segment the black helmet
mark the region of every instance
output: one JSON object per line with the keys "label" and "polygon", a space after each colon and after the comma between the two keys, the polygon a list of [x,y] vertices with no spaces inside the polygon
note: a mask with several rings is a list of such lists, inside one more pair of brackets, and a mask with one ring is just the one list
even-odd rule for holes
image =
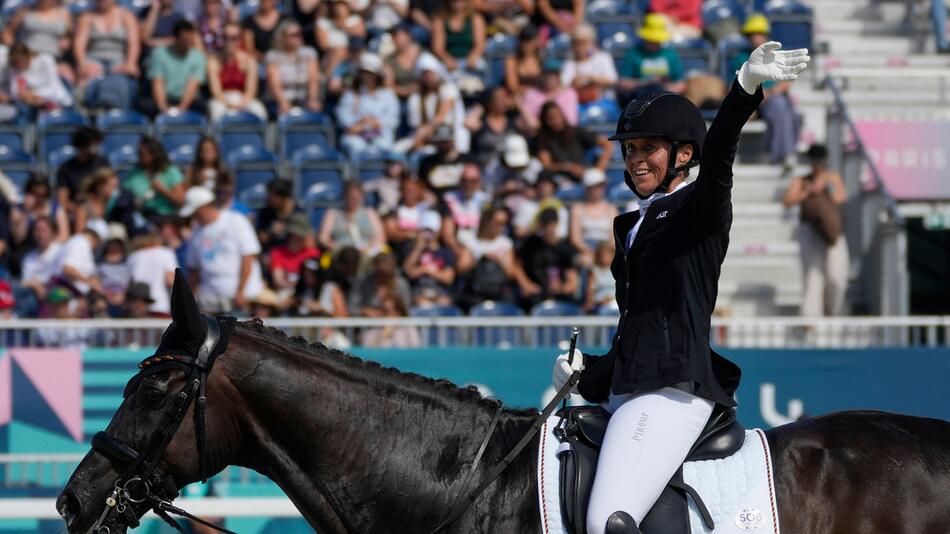
{"label": "black helmet", "polygon": [[[655,191],[664,193],[669,185],[679,172],[698,164],[706,134],[706,124],[699,109],[685,97],[671,92],[653,93],[645,98],[636,99],[628,103],[618,120],[616,133],[608,139],[620,141],[622,155],[626,158],[626,149],[622,141],[630,139],[656,137],[667,140],[673,145],[670,151],[670,160],[667,171],[667,176]],[[693,145],[693,156],[688,164],[679,168],[675,168],[676,156],[679,146],[686,143]],[[625,171],[625,181],[635,194],[644,198],[635,188],[631,177]]]}

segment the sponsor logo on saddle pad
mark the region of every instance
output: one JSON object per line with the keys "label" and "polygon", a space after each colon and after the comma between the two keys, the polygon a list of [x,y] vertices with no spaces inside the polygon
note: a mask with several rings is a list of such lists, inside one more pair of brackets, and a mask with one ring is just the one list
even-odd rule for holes
{"label": "sponsor logo on saddle pad", "polygon": [[754,508],[750,508],[748,509],[744,509],[737,513],[735,520],[736,526],[743,530],[754,530],[763,526],[765,521],[762,512]]}

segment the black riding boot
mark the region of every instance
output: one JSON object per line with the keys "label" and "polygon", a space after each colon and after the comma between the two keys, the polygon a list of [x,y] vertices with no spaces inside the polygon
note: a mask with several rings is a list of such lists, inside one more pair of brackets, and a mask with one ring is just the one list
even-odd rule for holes
{"label": "black riding boot", "polygon": [[622,511],[616,511],[608,518],[606,526],[605,534],[642,534],[642,531],[638,527],[635,520],[627,513]]}

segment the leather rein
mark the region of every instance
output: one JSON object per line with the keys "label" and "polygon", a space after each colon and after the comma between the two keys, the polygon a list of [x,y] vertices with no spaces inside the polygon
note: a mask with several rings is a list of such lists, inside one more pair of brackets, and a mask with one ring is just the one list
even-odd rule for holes
{"label": "leather rein", "polygon": [[[116,513],[132,528],[139,526],[139,519],[133,505],[144,503],[162,519],[178,531],[185,532],[169,514],[181,516],[226,534],[236,534],[231,531],[203,520],[171,504],[172,500],[179,495],[172,476],[161,476],[156,469],[172,439],[183,421],[190,406],[194,403],[194,421],[201,482],[207,482],[207,465],[205,436],[206,382],[217,355],[225,351],[230,338],[229,329],[223,343],[219,320],[202,315],[207,329],[206,334],[195,356],[166,354],[149,356],[138,365],[140,371],[127,384],[123,397],[131,395],[143,378],[172,365],[185,370],[188,376],[187,387],[176,396],[173,410],[166,412],[158,431],[141,451],[103,431],[96,433],[92,439],[92,449],[115,463],[130,465],[115,482],[113,490],[91,531],[95,534],[111,534],[111,529],[104,524],[111,514]],[[234,320],[230,318],[221,318],[228,328],[233,328]]]}

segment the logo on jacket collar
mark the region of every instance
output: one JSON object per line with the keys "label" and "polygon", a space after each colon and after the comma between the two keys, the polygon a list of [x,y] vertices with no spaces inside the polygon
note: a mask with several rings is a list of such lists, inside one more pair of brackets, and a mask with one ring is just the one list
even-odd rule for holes
{"label": "logo on jacket collar", "polygon": [[668,214],[668,210],[663,210],[665,211],[660,212],[655,219],[659,219],[666,218]]}

